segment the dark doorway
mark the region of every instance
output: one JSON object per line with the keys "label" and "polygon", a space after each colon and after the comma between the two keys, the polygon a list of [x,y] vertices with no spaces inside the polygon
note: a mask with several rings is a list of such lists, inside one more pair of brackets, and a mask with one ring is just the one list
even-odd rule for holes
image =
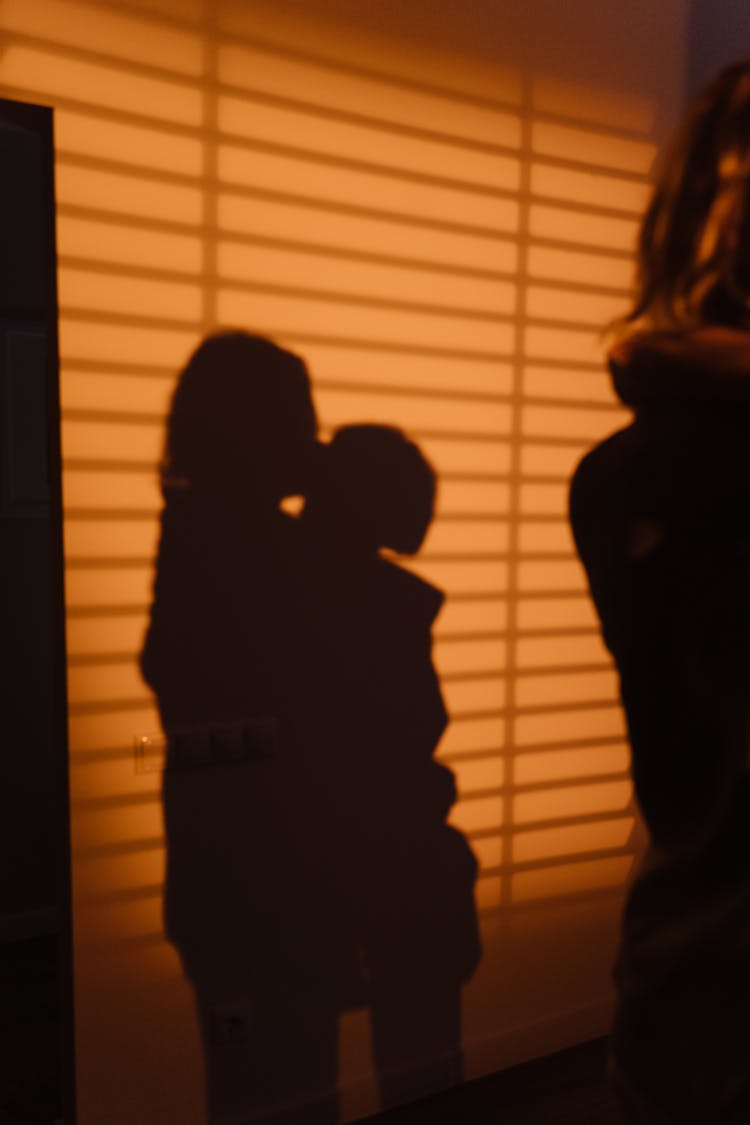
{"label": "dark doorway", "polygon": [[0,777],[0,845],[4,859],[0,873],[0,1123],[73,1123],[68,817],[59,405],[52,112],[47,108],[0,100],[0,391],[0,635],[2,642]]}

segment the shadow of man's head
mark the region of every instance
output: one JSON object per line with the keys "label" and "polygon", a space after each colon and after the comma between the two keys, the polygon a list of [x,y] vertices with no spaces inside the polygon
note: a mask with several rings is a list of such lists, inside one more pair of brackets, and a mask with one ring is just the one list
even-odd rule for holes
{"label": "shadow of man's head", "polygon": [[306,518],[325,528],[326,534],[343,544],[356,545],[374,551],[384,546],[402,554],[414,554],[419,550],[432,519],[436,489],[436,474],[417,446],[394,427],[370,424],[343,426],[336,431],[329,445],[319,447],[315,471],[312,476],[306,509]]}

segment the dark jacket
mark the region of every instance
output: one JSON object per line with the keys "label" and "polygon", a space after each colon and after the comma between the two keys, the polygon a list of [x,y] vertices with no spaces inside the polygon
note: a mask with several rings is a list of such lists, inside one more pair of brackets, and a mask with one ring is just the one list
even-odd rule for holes
{"label": "dark jacket", "polygon": [[674,1121],[725,1123],[750,1119],[750,1020],[750,790],[746,765],[750,679],[750,336],[718,329],[692,336],[664,335],[638,338],[611,366],[617,393],[634,411],[634,422],[596,447],[582,460],[571,483],[570,516],[577,548],[586,569],[605,640],[616,661],[630,739],[635,789],[652,844],[627,898],[616,974],[619,1004],[613,1045],[619,1066],[632,1086]]}

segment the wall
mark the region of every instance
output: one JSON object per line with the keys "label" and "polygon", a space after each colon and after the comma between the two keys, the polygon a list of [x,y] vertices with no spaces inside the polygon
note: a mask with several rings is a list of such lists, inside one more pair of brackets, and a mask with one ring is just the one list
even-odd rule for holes
{"label": "wall", "polygon": [[[200,1120],[201,1066],[190,993],[161,930],[163,857],[158,719],[135,662],[146,623],[160,502],[156,478],[165,413],[176,372],[200,336],[217,324],[241,324],[270,334],[306,357],[324,428],[363,418],[400,424],[422,445],[440,473],[438,518],[414,568],[449,594],[436,626],[435,658],[452,721],[438,752],[457,774],[461,798],[452,815],[477,852],[484,958],[464,997],[464,1045],[470,1078],[603,1032],[610,1012],[609,976],[622,893],[639,847],[615,679],[600,640],[565,522],[566,477],[586,447],[624,421],[603,374],[601,328],[627,301],[633,240],[653,157],[681,102],[686,10],[682,1],[539,3],[316,2],[239,5],[172,0],[116,4],[5,0],[0,9],[5,44],[0,66],[3,92],[56,106],[75,920],[78,1071],[81,1125]],[[376,1110],[365,1010],[341,1021],[341,1082],[348,1119]]]}
{"label": "wall", "polygon": [[750,11],[742,0],[724,0],[720,5],[711,4],[709,0],[691,0],[689,7],[689,24],[686,87],[688,97],[692,97],[722,67],[736,60],[747,58],[750,53]]}

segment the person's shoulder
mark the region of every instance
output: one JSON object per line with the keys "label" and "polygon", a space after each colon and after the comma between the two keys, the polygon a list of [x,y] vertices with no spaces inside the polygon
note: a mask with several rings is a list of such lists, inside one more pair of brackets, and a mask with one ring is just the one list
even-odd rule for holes
{"label": "person's shoulder", "polygon": [[579,554],[586,554],[593,541],[612,536],[614,529],[621,526],[631,509],[638,506],[638,499],[652,487],[660,488],[659,481],[669,474],[669,447],[660,448],[660,444],[640,421],[636,420],[626,427],[612,434],[585,454],[572,474],[568,496],[568,517]]}
{"label": "person's shoulder", "polygon": [[750,406],[750,333],[747,329],[716,324],[708,324],[692,329],[635,333],[612,349],[608,358],[615,391],[623,402],[637,410],[657,405],[672,410],[710,407],[722,403],[734,408]]}
{"label": "person's shoulder", "polygon": [[412,620],[416,617],[425,625],[430,626],[438,614],[445,600],[443,592],[410,569],[393,559],[381,557],[378,561],[378,570],[381,580],[388,590],[390,598],[400,613]]}
{"label": "person's shoulder", "polygon": [[630,425],[610,435],[587,452],[577,464],[571,477],[570,488],[571,502],[585,502],[588,498],[598,494],[620,475],[624,462],[635,453],[640,442],[640,435],[636,423]]}

